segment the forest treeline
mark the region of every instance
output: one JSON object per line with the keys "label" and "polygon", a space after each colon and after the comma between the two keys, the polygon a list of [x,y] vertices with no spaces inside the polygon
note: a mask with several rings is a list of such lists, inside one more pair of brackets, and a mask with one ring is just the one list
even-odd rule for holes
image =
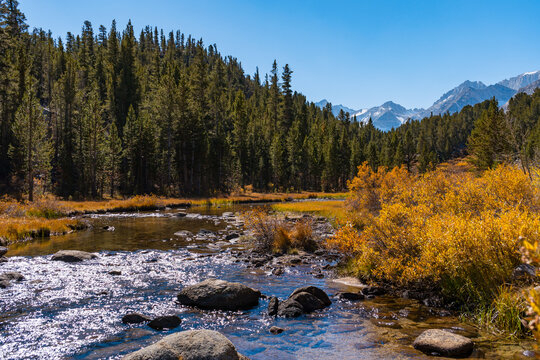
{"label": "forest treeline", "polygon": [[[33,197],[35,183],[43,190],[63,197],[84,198],[151,193],[166,195],[197,195],[229,192],[247,185],[262,191],[285,190],[342,190],[365,160],[371,167],[405,165],[410,170],[424,171],[440,162],[466,154],[467,146],[474,148],[480,165],[489,167],[501,160],[514,157],[526,165],[538,158],[540,94],[518,94],[506,115],[493,100],[466,107],[459,113],[431,116],[420,121],[410,121],[388,133],[376,129],[371,122],[361,123],[342,112],[335,118],[329,105],[322,110],[291,88],[293,70],[286,64],[281,70],[275,60],[268,74],[246,74],[237,58],[221,55],[216,45],[205,46],[203,42],[179,31],[167,33],[147,26],[137,36],[130,21],[121,32],[114,20],[108,29],[101,25],[96,31],[90,22],[84,22],[80,34],[69,33],[63,38],[54,38],[51,32],[40,29],[29,30],[16,0],[0,0],[0,192]],[[500,141],[501,133],[507,141]]]}

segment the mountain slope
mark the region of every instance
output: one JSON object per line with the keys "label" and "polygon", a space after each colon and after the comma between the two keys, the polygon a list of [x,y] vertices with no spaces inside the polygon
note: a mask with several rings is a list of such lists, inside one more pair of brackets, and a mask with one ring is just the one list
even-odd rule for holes
{"label": "mountain slope", "polygon": [[417,114],[417,118],[429,116],[432,114],[436,115],[448,112],[451,114],[459,111],[464,107],[468,105],[473,105],[492,98],[495,97],[501,105],[506,103],[516,92],[516,91],[500,84],[498,84],[487,86],[480,82],[474,82],[466,81],[445,94],[430,107],[421,113]]}
{"label": "mountain slope", "polygon": [[540,80],[540,71],[534,71],[532,72],[527,72],[511,78],[503,80],[497,83],[498,84],[502,85],[517,91],[522,88],[526,87],[536,81]]}
{"label": "mountain slope", "polygon": [[536,89],[539,88],[540,88],[540,79],[526,86],[519,89],[518,92],[519,93],[523,92],[529,95],[533,94]]}

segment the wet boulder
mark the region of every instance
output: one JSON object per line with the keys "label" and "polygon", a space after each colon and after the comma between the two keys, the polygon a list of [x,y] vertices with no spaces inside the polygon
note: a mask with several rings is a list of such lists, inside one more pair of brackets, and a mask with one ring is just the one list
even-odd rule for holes
{"label": "wet boulder", "polygon": [[290,295],[288,299],[280,303],[278,309],[278,316],[291,317],[297,317],[305,313],[310,313],[317,310],[323,309],[332,304],[327,294],[319,288],[312,286],[308,286],[306,287],[298,288]]}
{"label": "wet boulder", "polygon": [[123,358],[125,360],[175,360],[179,359],[188,360],[249,360],[248,358],[238,353],[232,343],[223,335],[215,331],[207,330],[191,330],[189,331],[184,331],[167,336],[158,342],[128,355]]}
{"label": "wet boulder", "polygon": [[418,336],[413,344],[414,348],[426,354],[448,357],[459,358],[469,356],[472,352],[475,344],[468,338],[445,330],[435,329],[425,330],[420,336]]}
{"label": "wet boulder", "polygon": [[0,275],[0,280],[16,281],[20,281],[24,280],[24,276],[21,273],[17,272],[6,272],[1,274]]}
{"label": "wet boulder", "polygon": [[279,316],[291,318],[294,317],[298,317],[304,314],[304,310],[301,304],[298,302],[290,298],[280,303],[279,306],[277,315]]}
{"label": "wet boulder", "polygon": [[279,301],[277,297],[274,296],[270,298],[268,306],[268,315],[270,316],[274,316],[278,314]]}
{"label": "wet boulder", "polygon": [[331,301],[326,293],[321,289],[317,287],[313,286],[308,286],[306,287],[299,288],[295,290],[294,290],[290,297],[293,297],[294,295],[302,292],[306,292],[314,296],[320,300],[324,305],[325,307],[331,305]]}
{"label": "wet boulder", "polygon": [[177,327],[181,324],[181,320],[178,316],[172,315],[168,316],[161,316],[154,319],[148,323],[148,326],[155,330],[159,330],[160,331],[164,329],[173,329]]}
{"label": "wet boulder", "polygon": [[11,281],[20,281],[24,280],[24,276],[21,274],[17,272],[7,272],[0,274],[0,288],[6,288],[10,286],[11,285]]}
{"label": "wet boulder", "polygon": [[270,333],[271,333],[275,335],[280,334],[284,331],[284,329],[276,326],[273,326],[269,329]]}
{"label": "wet boulder", "polygon": [[81,262],[85,260],[89,260],[98,257],[94,254],[87,252],[75,250],[60,250],[51,257],[51,261],[60,261],[72,263],[75,262]]}
{"label": "wet boulder", "polygon": [[0,246],[0,256],[3,256],[8,252],[8,248],[6,247]]}
{"label": "wet boulder", "polygon": [[257,305],[261,295],[260,291],[253,289],[242,284],[215,279],[209,279],[194,285],[188,286],[181,290],[177,297],[179,303],[183,305],[194,306],[202,309],[235,310],[248,309]]}
{"label": "wet boulder", "polygon": [[148,322],[152,321],[151,320],[151,319],[141,314],[137,313],[128,313],[122,317],[122,322],[125,324],[138,324]]}

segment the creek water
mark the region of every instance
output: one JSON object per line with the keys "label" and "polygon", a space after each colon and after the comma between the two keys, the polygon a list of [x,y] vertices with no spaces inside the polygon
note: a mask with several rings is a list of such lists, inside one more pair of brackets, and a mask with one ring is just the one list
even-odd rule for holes
{"label": "creek water", "polygon": [[[253,359],[422,359],[428,357],[413,349],[411,345],[415,337],[427,328],[445,328],[472,338],[477,346],[472,358],[526,358],[532,343],[497,339],[462,322],[444,311],[426,307],[416,301],[382,296],[360,302],[334,301],[330,308],[294,319],[274,318],[266,315],[267,300],[261,300],[259,306],[248,311],[231,312],[198,310],[181,306],[175,302],[176,295],[182,287],[213,277],[242,283],[259,290],[264,294],[284,299],[297,287],[311,285],[319,286],[331,295],[339,291],[358,291],[358,289],[332,280],[329,272],[323,280],[310,275],[311,265],[288,266],[282,276],[275,276],[259,268],[250,268],[235,258],[234,251],[239,245],[233,242],[223,242],[224,235],[236,230],[236,225],[221,216],[223,211],[232,212],[245,210],[248,206],[221,208],[195,208],[181,211],[190,213],[184,217],[177,216],[178,210],[128,214],[95,215],[85,218],[93,226],[88,230],[10,246],[9,261],[0,265],[0,272],[19,271],[26,279],[0,291],[0,359],[118,359],[126,354],[148,345],[171,333],[191,329],[211,329],[220,331],[234,343],[239,352]],[[181,325],[173,330],[157,332],[144,325],[123,325],[121,316],[134,311],[150,316],[177,315],[182,319]],[[94,252],[99,256],[95,259],[73,264],[50,261],[51,254],[61,249],[73,249]],[[212,231],[217,236],[184,238],[173,234],[184,229],[196,234],[202,229]],[[286,329],[281,335],[271,335],[268,330],[272,325]],[[105,230],[104,226],[114,226],[114,231]],[[111,275],[110,271],[120,271],[121,275]]]}

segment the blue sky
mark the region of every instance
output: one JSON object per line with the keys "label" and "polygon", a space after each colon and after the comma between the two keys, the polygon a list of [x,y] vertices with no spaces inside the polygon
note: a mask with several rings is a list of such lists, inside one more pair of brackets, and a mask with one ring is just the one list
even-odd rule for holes
{"label": "blue sky", "polygon": [[119,29],[123,29],[129,18],[138,31],[145,25],[156,25],[167,31],[179,29],[209,44],[215,43],[222,54],[235,56],[241,61],[246,72],[253,73],[258,65],[262,73],[269,72],[273,59],[277,59],[280,68],[287,62],[293,70],[293,87],[315,102],[325,97],[334,104],[342,104],[357,109],[379,105],[390,99],[407,107],[428,107],[443,93],[465,80],[479,80],[489,84],[524,72],[540,70],[540,0],[433,0],[313,1],[211,0],[182,1],[164,0],[100,0],[84,1],[62,0],[19,0],[29,26],[50,29],[55,35],[64,37],[67,31],[79,33],[84,20],[90,20],[96,30],[102,24],[109,28],[112,19],[116,19]]}

